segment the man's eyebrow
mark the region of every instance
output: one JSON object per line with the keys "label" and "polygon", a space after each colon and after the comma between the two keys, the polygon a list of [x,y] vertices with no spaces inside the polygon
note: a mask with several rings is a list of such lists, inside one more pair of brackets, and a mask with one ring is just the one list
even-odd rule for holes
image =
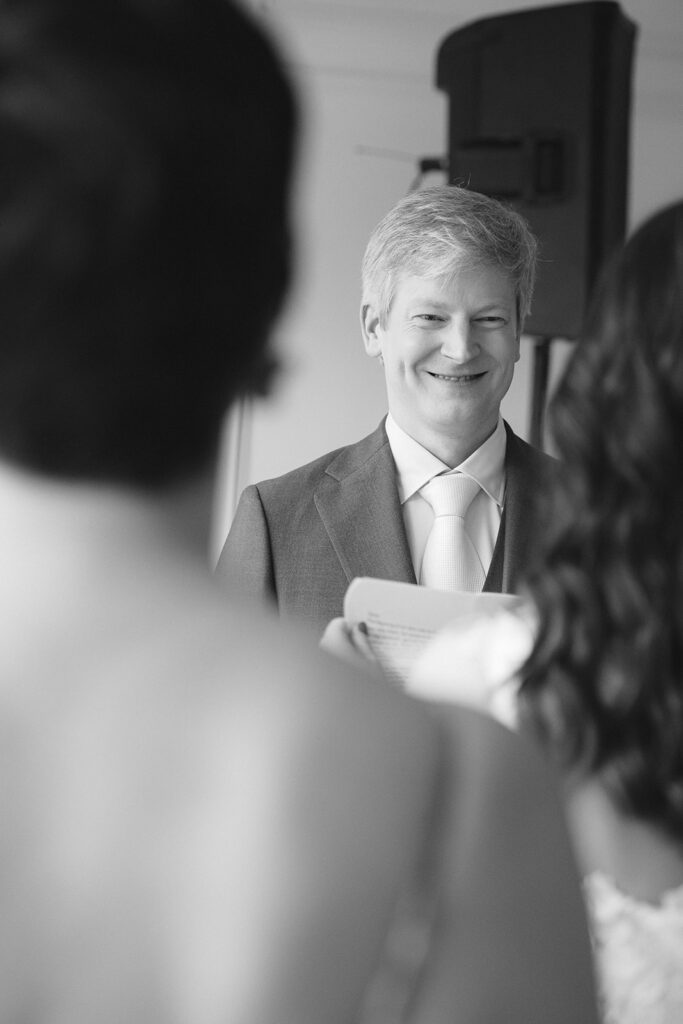
{"label": "man's eyebrow", "polygon": [[476,307],[477,311],[484,312],[493,309],[507,309],[515,304],[508,299],[499,299],[497,300],[493,300]]}

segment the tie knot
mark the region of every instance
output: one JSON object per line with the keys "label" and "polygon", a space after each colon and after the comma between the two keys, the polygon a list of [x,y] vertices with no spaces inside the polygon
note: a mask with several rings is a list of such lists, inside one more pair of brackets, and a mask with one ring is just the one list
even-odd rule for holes
{"label": "tie knot", "polygon": [[475,480],[460,473],[436,476],[419,491],[432,507],[435,517],[446,516],[454,516],[464,519],[469,507],[481,487]]}

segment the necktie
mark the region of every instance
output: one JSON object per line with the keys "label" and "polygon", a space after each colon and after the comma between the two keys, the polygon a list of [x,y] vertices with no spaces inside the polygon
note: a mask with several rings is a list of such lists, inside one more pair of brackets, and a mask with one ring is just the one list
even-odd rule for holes
{"label": "necktie", "polygon": [[465,530],[464,519],[470,504],[480,489],[477,482],[461,473],[435,477],[419,491],[432,507],[435,516],[433,526],[427,540],[420,575],[420,584],[442,590],[479,592],[482,588],[485,580],[485,574],[475,549]]}

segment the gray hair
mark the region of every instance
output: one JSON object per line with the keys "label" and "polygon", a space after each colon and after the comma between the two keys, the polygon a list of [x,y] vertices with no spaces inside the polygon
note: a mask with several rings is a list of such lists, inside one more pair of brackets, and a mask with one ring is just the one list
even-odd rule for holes
{"label": "gray hair", "polygon": [[499,267],[510,277],[515,289],[519,333],[530,308],[535,274],[537,243],[523,217],[494,198],[453,185],[440,185],[420,189],[405,196],[384,216],[371,234],[362,263],[363,304],[372,304],[378,313],[381,325],[385,325],[400,277],[405,274],[437,278],[451,274],[464,264],[471,266],[485,265]]}

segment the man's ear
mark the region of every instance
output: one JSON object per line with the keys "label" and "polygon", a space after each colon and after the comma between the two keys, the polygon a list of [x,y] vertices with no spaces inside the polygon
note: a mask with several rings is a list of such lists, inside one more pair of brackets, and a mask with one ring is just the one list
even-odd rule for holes
{"label": "man's ear", "polygon": [[516,336],[516,351],[514,359],[515,363],[519,361],[521,353],[521,335],[518,329]]}
{"label": "man's ear", "polygon": [[382,352],[380,336],[379,335],[380,330],[379,315],[372,304],[368,303],[362,305],[360,311],[361,327],[365,349],[367,354],[374,358],[381,357]]}

